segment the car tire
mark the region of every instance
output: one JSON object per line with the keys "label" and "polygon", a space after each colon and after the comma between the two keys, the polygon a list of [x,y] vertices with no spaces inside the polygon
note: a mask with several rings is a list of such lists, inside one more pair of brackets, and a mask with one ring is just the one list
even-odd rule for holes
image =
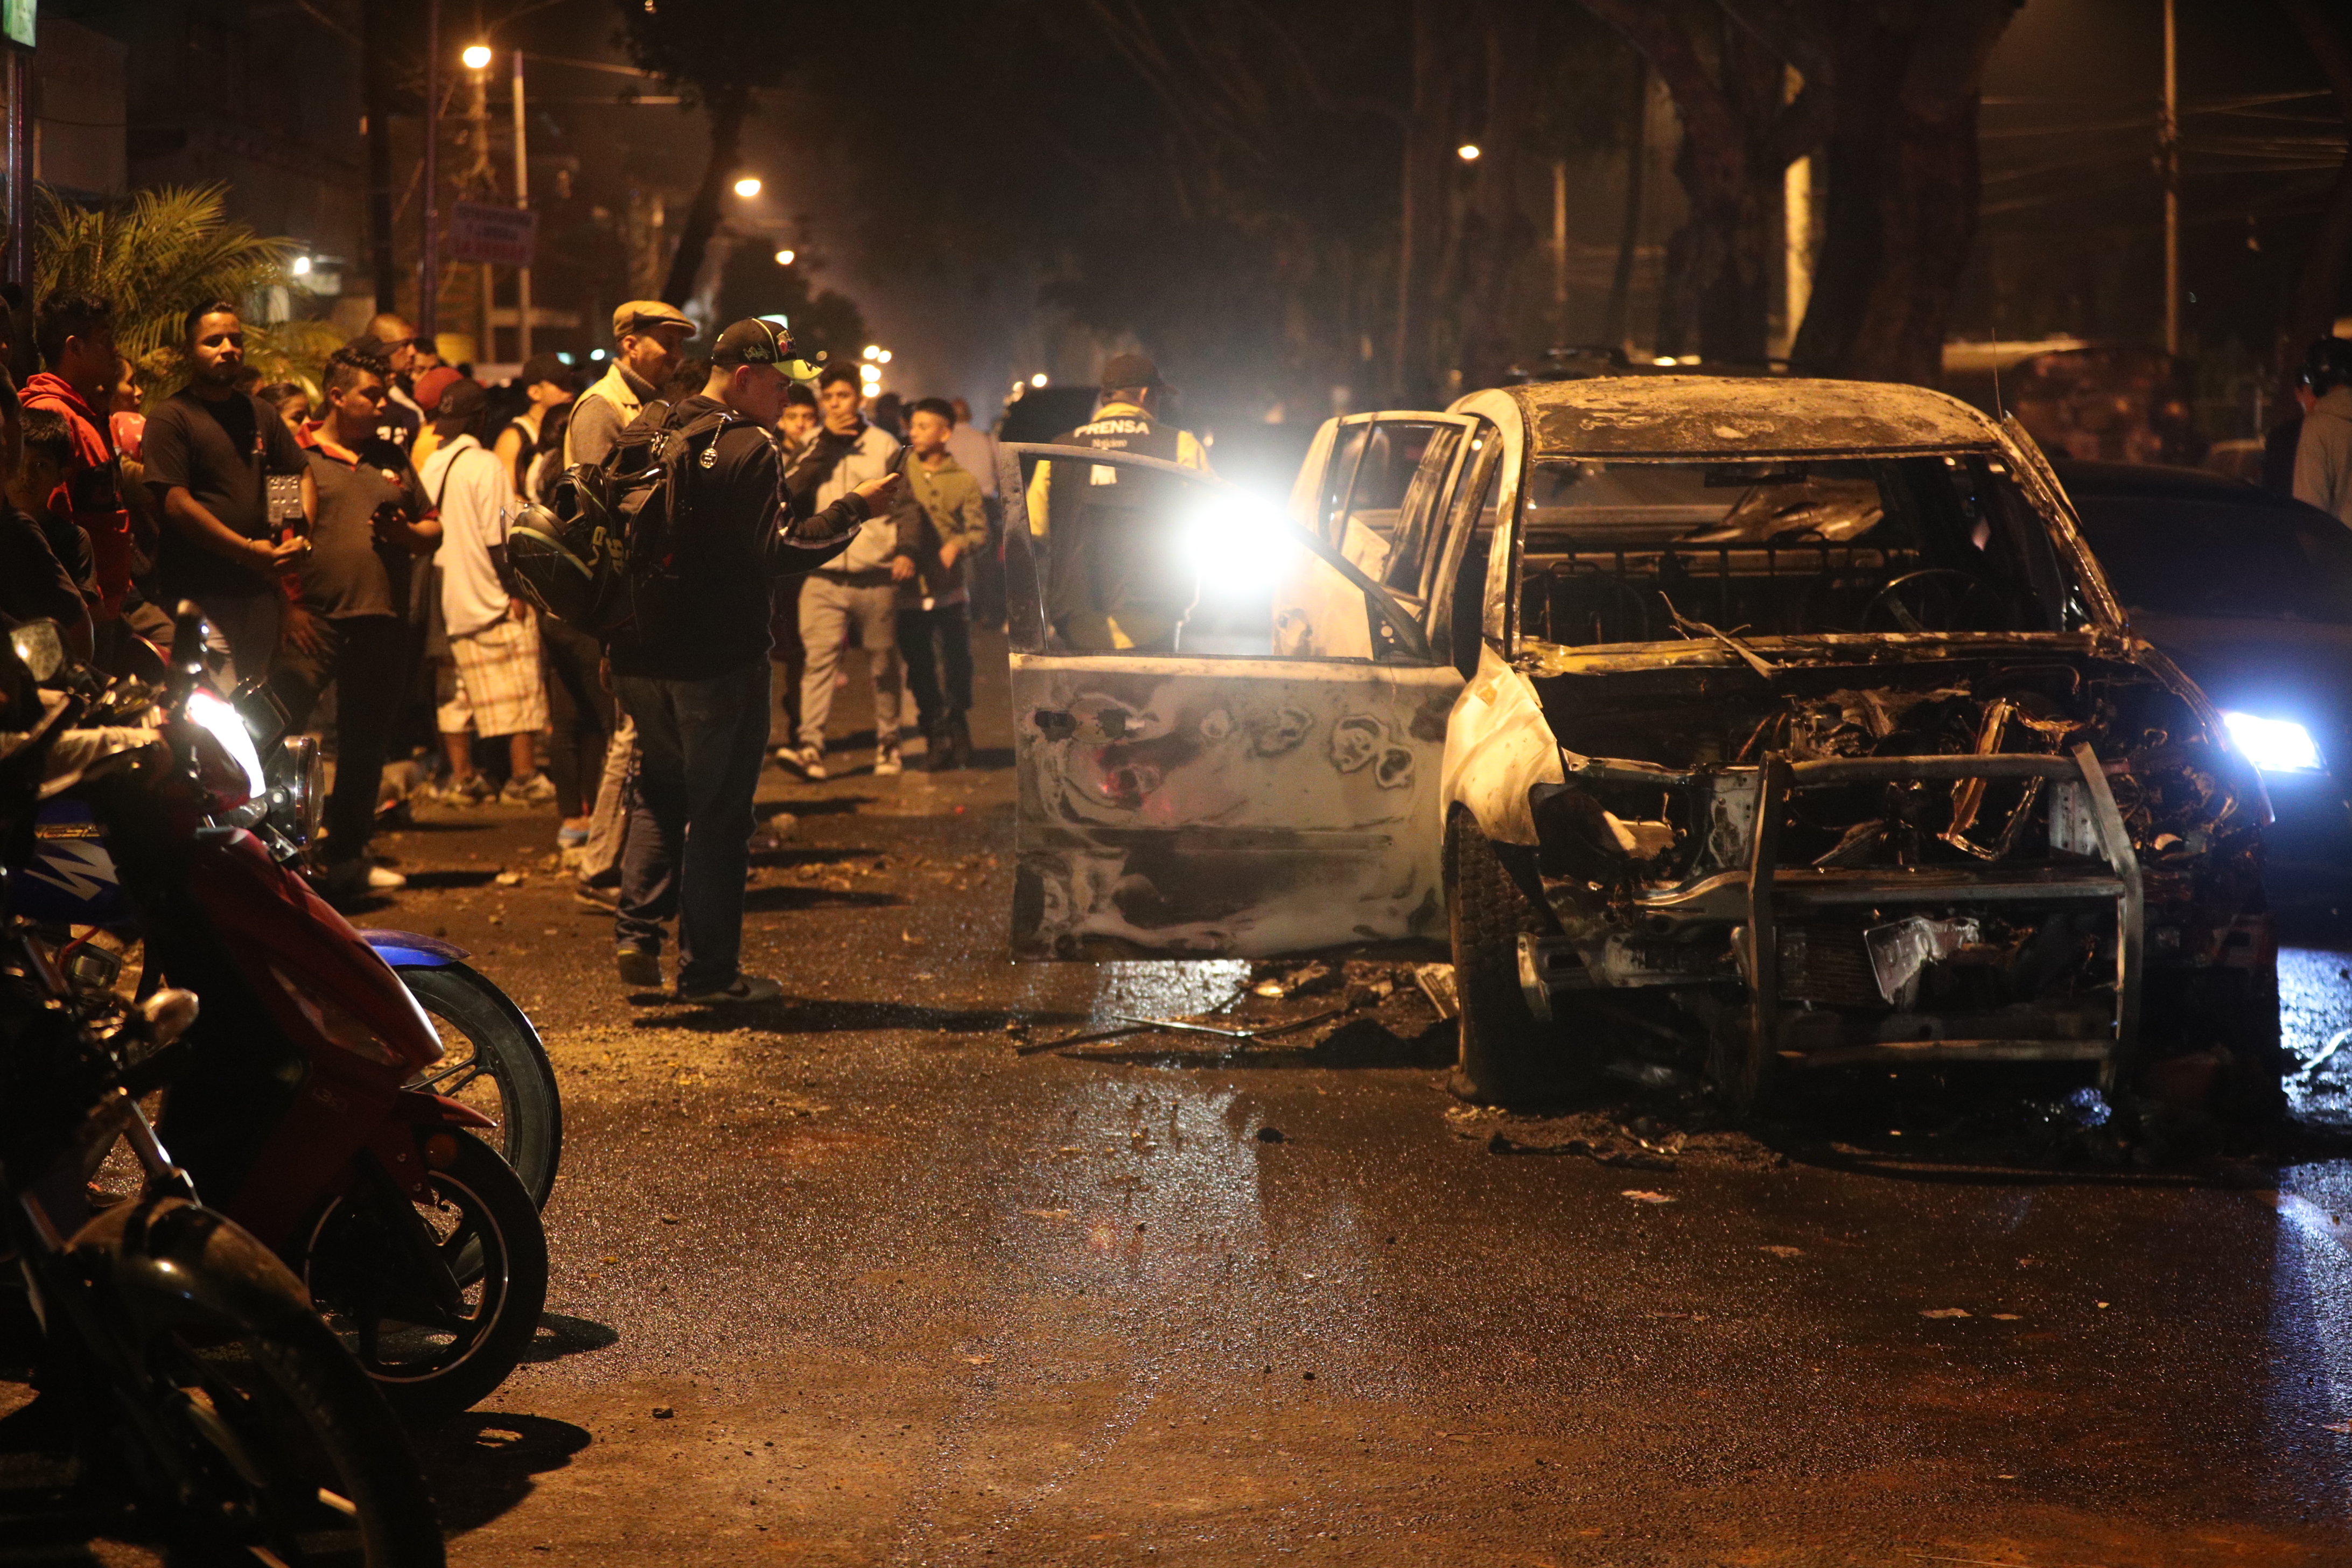
{"label": "car tire", "polygon": [[1459,1006],[1459,1052],[1449,1087],[1457,1097],[1477,1104],[1526,1104],[1565,1088],[1566,1064],[1559,1048],[1561,1030],[1536,1017],[1519,984],[1518,939],[1522,933],[1550,934],[1557,925],[1521,886],[1468,811],[1457,809],[1449,818],[1444,848],[1449,927]]}

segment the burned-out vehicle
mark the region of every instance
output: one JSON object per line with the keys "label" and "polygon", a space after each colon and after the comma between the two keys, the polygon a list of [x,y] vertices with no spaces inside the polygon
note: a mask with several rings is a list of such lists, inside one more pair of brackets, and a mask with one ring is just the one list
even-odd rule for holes
{"label": "burned-out vehicle", "polygon": [[1735,1105],[1825,1067],[2062,1062],[2110,1090],[2214,1097],[2259,1111],[2276,1099],[2275,946],[2261,897],[2264,790],[2190,681],[2128,629],[2031,437],[1940,394],[1899,385],[1661,375],[1530,385],[1467,395],[1444,413],[1382,413],[1335,420],[1318,435],[1285,517],[1147,458],[1084,453],[1163,487],[1162,525],[1191,540],[1198,597],[1174,650],[1075,653],[1061,647],[1039,594],[1056,542],[1008,522],[1019,788],[1014,951],[1030,957],[1450,952],[1462,1009],[1458,1093],[1507,1101],[1620,1058],[1704,1072]]}

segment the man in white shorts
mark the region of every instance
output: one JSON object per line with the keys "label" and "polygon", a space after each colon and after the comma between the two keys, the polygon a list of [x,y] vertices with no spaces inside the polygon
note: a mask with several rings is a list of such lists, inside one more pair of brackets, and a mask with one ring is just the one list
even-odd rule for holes
{"label": "man in white shorts", "polygon": [[456,673],[456,693],[438,709],[437,721],[451,764],[451,775],[439,798],[453,805],[480,804],[492,798],[492,787],[474,769],[468,729],[487,739],[508,737],[511,750],[511,775],[499,798],[509,804],[541,805],[554,799],[554,785],[537,768],[535,741],[549,721],[537,627],[527,604],[513,593],[505,552],[508,513],[515,499],[508,468],[478,438],[488,394],[469,379],[445,389],[434,414],[437,443],[419,475],[426,495],[436,498],[445,530],[436,561],[441,569],[442,609]]}

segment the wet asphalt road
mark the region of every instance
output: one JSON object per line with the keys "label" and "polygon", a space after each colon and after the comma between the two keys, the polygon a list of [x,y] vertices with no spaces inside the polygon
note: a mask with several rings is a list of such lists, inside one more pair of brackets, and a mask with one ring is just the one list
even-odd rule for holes
{"label": "wet asphalt road", "polygon": [[[1416,993],[1225,1058],[1170,1035],[1024,1058],[1014,1047],[1115,1014],[1202,1013],[1236,996],[1240,965],[1013,966],[1004,957],[1012,775],[1003,769],[764,787],[799,826],[757,870],[746,963],[785,980],[783,1004],[739,1013],[683,1009],[614,982],[608,929],[539,867],[552,823],[516,812],[436,813],[387,846],[418,884],[361,921],[446,933],[533,1011],[562,1073],[569,1128],[563,1175],[547,1213],[555,1266],[541,1357],[470,1416],[421,1435],[458,1563],[1479,1563],[1517,1564],[2309,1564],[2352,1562],[2351,1162],[1989,1174],[1962,1163],[1839,1155],[1860,1145],[1697,1134],[1670,1161],[1649,1155],[1608,1116],[1602,1143],[1647,1164],[1604,1166],[1534,1126],[1462,1112],[1439,1087],[1450,1044]],[[2305,1050],[2352,1020],[2352,957],[2298,951],[2286,968],[2290,1028]],[[1298,1016],[1328,998],[1240,1002],[1242,1017]]]}

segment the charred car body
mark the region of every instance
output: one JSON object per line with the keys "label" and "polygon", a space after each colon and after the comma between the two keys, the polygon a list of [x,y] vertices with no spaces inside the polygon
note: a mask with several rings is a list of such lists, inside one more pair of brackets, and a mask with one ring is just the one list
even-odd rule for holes
{"label": "charred car body", "polygon": [[2262,785],[2189,680],[2128,630],[2042,456],[2022,431],[1927,390],[1881,384],[1659,376],[1529,385],[1469,395],[1444,413],[1384,413],[1333,421],[1317,437],[1284,520],[1171,472],[1164,524],[1193,538],[1201,596],[1176,652],[1062,652],[1034,586],[1052,542],[1009,527],[1021,858],[1013,944],[1024,956],[1272,956],[1348,950],[1451,952],[1462,1004],[1460,1093],[1508,1100],[1619,1055],[1703,1069],[1738,1104],[1806,1069],[1853,1064],[2074,1063],[2108,1089],[2190,1084],[2265,1109],[2277,1094],[2274,947],[2261,900]]}

